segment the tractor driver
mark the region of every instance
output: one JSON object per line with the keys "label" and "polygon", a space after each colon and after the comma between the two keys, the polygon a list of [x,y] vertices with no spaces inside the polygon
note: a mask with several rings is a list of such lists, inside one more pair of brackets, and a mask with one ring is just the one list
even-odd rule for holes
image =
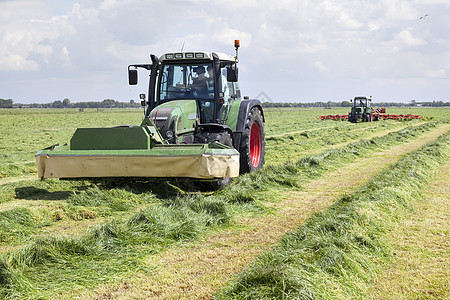
{"label": "tractor driver", "polygon": [[208,95],[208,91],[207,82],[208,78],[205,75],[205,67],[203,66],[196,66],[198,67],[194,68],[194,72],[196,72],[197,76],[196,78],[193,78],[193,83],[192,85],[194,90],[198,95],[202,96],[206,96]]}

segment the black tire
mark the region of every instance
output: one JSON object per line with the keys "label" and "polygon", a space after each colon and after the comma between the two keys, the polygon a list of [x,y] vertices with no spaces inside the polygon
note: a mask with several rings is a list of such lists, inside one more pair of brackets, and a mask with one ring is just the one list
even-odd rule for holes
{"label": "black tire", "polygon": [[239,149],[240,155],[240,173],[245,173],[252,172],[258,169],[262,169],[265,161],[265,139],[264,124],[261,109],[255,106],[251,109],[246,118]]}
{"label": "black tire", "polygon": [[350,112],[348,118],[348,119],[351,123],[355,123],[356,121],[352,114]]}

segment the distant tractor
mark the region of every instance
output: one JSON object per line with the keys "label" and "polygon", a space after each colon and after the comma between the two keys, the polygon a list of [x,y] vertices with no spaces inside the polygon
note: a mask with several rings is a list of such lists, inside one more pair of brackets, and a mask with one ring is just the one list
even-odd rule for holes
{"label": "distant tractor", "polygon": [[354,102],[352,106],[351,111],[348,116],[348,120],[353,123],[355,123],[359,121],[366,122],[371,122],[373,117],[373,110],[371,106],[371,98],[363,97],[355,97],[354,100],[350,100],[350,102]]}
{"label": "distant tractor", "polygon": [[405,120],[421,119],[425,117],[420,115],[404,114],[386,114],[386,108],[372,108],[371,103],[372,99],[365,97],[356,97],[352,100],[351,98],[352,106],[351,111],[348,115],[346,114],[344,115],[334,114],[318,116],[319,119],[324,120],[331,120],[342,121],[347,120],[353,123],[355,123],[359,121],[363,122],[367,122],[383,120]]}

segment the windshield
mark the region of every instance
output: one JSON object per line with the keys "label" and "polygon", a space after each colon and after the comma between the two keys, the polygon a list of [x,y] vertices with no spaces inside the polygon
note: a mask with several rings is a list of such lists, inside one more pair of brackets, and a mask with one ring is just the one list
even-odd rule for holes
{"label": "windshield", "polygon": [[357,106],[363,106],[363,107],[367,106],[367,98],[355,98],[354,105]]}
{"label": "windshield", "polygon": [[159,86],[159,101],[166,101],[182,99],[197,99],[214,100],[214,84],[212,63],[201,63],[197,64],[167,64],[163,65]]}

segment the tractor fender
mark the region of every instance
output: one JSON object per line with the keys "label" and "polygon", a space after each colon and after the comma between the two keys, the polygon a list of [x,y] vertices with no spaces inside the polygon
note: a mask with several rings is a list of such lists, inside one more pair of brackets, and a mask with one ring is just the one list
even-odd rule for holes
{"label": "tractor fender", "polygon": [[236,126],[236,130],[234,133],[234,144],[235,148],[239,151],[242,133],[244,130],[247,117],[253,107],[257,107],[260,109],[262,117],[263,117],[263,123],[265,120],[261,101],[257,99],[246,99],[241,101],[239,108],[238,116]]}

